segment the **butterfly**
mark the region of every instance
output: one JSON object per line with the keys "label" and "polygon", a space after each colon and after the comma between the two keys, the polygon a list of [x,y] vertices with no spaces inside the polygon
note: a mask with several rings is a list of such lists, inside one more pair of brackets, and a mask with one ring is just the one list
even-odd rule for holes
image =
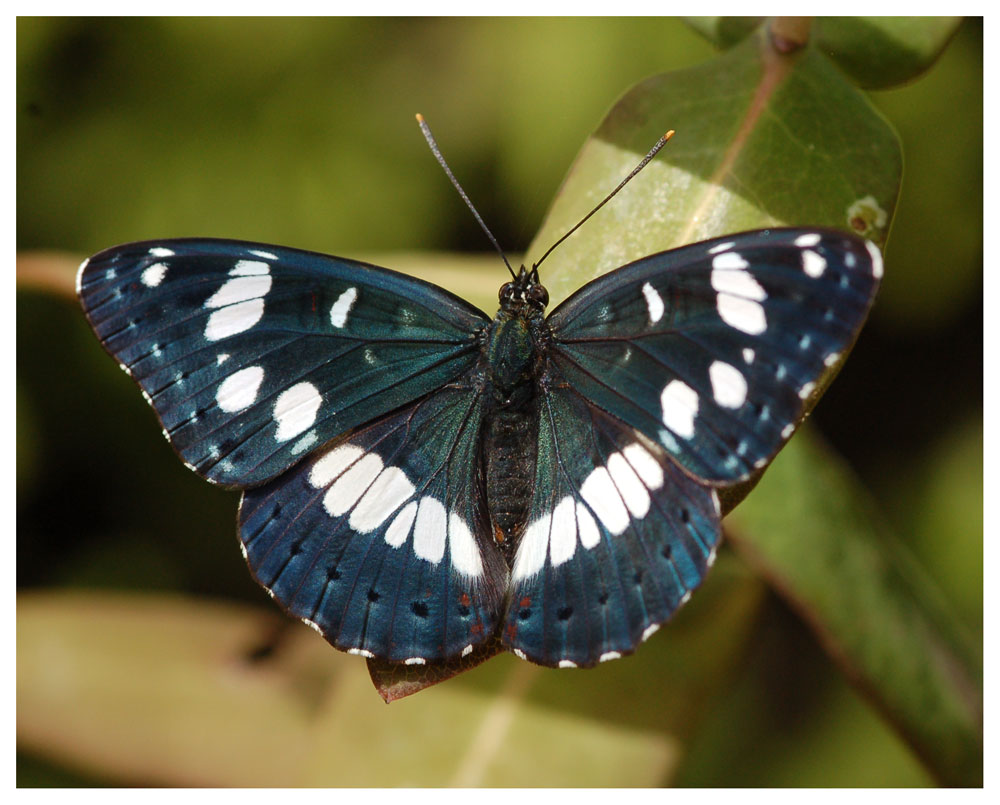
{"label": "butterfly", "polygon": [[588,667],[632,652],[686,603],[714,561],[721,534],[718,490],[740,483],[765,466],[792,434],[816,385],[854,341],[871,305],[883,270],[878,248],[857,236],[830,229],[772,229],[732,234],[645,257],[591,281],[551,311],[535,264],[502,285],[494,318],[436,285],[366,263],[289,248],[231,240],[181,239],[134,243],[108,249],[83,262],[77,291],[88,320],[104,347],[138,384],[184,464],[207,481],[242,492],[238,521],[240,545],[253,576],[287,612],[309,624],[337,649],[391,663],[419,665],[463,658],[496,640],[521,658],[550,667]]}

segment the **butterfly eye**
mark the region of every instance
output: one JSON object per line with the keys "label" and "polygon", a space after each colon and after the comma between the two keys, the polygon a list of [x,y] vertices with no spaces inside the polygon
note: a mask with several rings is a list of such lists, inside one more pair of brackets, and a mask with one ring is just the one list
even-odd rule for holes
{"label": "butterfly eye", "polygon": [[543,308],[548,305],[549,297],[548,293],[544,286],[538,285],[533,285],[526,291],[530,301],[538,305]]}

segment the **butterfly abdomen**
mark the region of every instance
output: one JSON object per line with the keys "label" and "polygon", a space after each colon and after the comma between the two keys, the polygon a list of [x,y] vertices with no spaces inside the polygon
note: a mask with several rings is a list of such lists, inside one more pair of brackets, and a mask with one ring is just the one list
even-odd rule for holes
{"label": "butterfly abdomen", "polygon": [[538,433],[537,410],[537,375],[538,354],[531,331],[533,323],[519,311],[501,310],[492,326],[485,356],[490,387],[484,426],[482,459],[486,486],[486,500],[490,514],[493,534],[509,565],[526,520],[534,479]]}

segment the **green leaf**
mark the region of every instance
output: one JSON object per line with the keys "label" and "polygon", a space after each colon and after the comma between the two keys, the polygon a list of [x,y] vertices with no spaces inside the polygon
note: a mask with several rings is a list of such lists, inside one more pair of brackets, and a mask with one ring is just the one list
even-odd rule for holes
{"label": "green leaf", "polygon": [[898,139],[882,117],[824,56],[811,48],[788,55],[775,53],[766,38],[756,35],[718,58],[694,67],[654,76],[633,88],[621,98],[582,149],[527,256],[536,259],[622,179],[665,131],[675,129],[677,134],[637,178],[545,261],[543,276],[554,304],[584,283],[622,264],[649,254],[729,232],[780,225],[823,225],[858,231],[882,245],[898,194],[902,162]]}
{"label": "green leaf", "polygon": [[[911,81],[930,68],[940,55],[961,23],[961,17],[817,17],[812,20],[811,39],[820,51],[828,56],[862,88],[883,89]],[[688,24],[720,48],[729,48],[750,35],[766,19],[759,17],[686,17]]]}
{"label": "green leaf", "polygon": [[816,43],[820,50],[829,54],[839,66],[860,86],[872,89],[882,89],[902,84],[915,79],[931,67],[941,54],[961,23],[961,17],[821,17],[816,20]]}
{"label": "green leaf", "polygon": [[705,16],[688,16],[683,18],[687,24],[719,48],[727,49],[742,41],[753,32],[766,18],[762,17]]}
{"label": "green leaf", "polygon": [[910,555],[880,525],[863,490],[831,452],[803,432],[778,456],[756,490],[726,521],[727,537],[739,551],[800,613],[841,668],[903,736],[936,777],[947,785],[977,786],[982,784],[982,665],[969,638],[936,589]]}
{"label": "green leaf", "polygon": [[719,686],[737,670],[745,634],[756,616],[763,587],[730,556],[723,554],[709,584],[672,624],[645,644],[642,654],[586,671],[546,670],[506,654],[445,684],[387,707],[373,691],[364,661],[334,650],[310,630],[273,612],[179,596],[74,592],[21,593],[17,608],[17,723],[19,747],[109,779],[148,784],[216,786],[654,786],[672,780],[688,739]]}
{"label": "green leaf", "polygon": [[[664,151],[618,198],[555,252],[543,274],[555,302],[579,285],[627,261],[657,251],[732,231],[785,224],[837,226],[858,231],[883,245],[896,201],[901,173],[901,149],[894,133],[870,104],[821,53],[811,47],[785,56],[777,54],[759,33],[713,62],[651,78],[630,91],[618,102],[580,154],[529,254],[537,255],[582,216],[624,175],[663,131],[673,127],[678,133]],[[980,706],[975,661],[954,620],[907,556],[884,548],[868,525],[847,474],[800,436],[777,461],[756,494],[733,516],[739,545],[780,591],[798,606],[823,643],[942,781],[971,785],[981,778]],[[731,505],[752,486],[752,480],[727,502]]]}
{"label": "green leaf", "polygon": [[931,72],[913,84],[873,96],[877,105],[893,122],[906,146],[907,173],[893,226],[893,244],[886,258],[886,282],[879,296],[879,318],[894,330],[899,343],[913,344],[915,339],[931,337],[930,330],[942,331],[949,327],[967,328],[955,320],[982,310],[984,224],[983,205],[984,161],[983,122],[984,85],[982,20],[975,25],[971,20],[962,26],[953,45],[949,47]]}

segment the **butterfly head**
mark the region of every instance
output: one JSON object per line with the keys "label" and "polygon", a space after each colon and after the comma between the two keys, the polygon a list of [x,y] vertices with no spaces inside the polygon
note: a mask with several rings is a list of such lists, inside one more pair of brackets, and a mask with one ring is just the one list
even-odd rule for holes
{"label": "butterfly head", "polygon": [[513,312],[527,307],[541,313],[548,304],[549,299],[548,292],[539,280],[537,268],[527,269],[522,265],[519,272],[512,281],[504,284],[499,290],[499,299],[502,309]]}

